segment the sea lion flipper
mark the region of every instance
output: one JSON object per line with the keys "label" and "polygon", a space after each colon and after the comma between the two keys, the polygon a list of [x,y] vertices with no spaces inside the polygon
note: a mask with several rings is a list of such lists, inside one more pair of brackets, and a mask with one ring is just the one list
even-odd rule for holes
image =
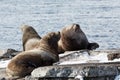
{"label": "sea lion flipper", "polygon": [[99,48],[99,44],[97,43],[89,43],[87,49],[92,50],[93,50],[97,48]]}

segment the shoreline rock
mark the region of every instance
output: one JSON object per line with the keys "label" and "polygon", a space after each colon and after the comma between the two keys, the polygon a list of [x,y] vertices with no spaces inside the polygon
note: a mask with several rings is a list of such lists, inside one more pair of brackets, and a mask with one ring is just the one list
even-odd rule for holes
{"label": "shoreline rock", "polygon": [[[98,61],[86,63],[74,64],[59,65],[61,62],[66,61],[72,60],[76,58],[81,56],[84,52],[84,54],[87,53],[88,53],[88,57],[90,55],[99,55],[100,53],[104,55],[104,53],[108,54],[108,55],[112,55],[113,57],[117,54],[118,55],[120,54],[120,50],[108,50],[92,51],[85,50],[81,50],[79,51],[75,51],[65,52],[65,53],[60,55],[59,58],[60,56],[60,61],[54,64],[52,65],[54,66],[47,66],[36,68],[31,74],[31,75],[24,77],[26,78],[17,79],[20,80],[49,80],[50,77],[51,80],[55,79],[53,80],[78,80],[74,78],[80,77],[84,79],[82,80],[106,80],[106,79],[110,80],[114,80],[116,76],[120,74],[120,61],[114,62],[103,62],[99,63]],[[13,57],[18,54],[19,54],[19,51],[9,50],[11,51],[7,50],[9,51],[6,51],[5,55],[7,55],[7,58],[6,56],[1,59],[1,60],[3,59],[4,60],[9,59]],[[4,69],[0,69],[0,80],[4,80],[13,79],[13,80],[16,78],[9,78],[6,73],[5,71],[5,67]],[[108,58],[109,60],[109,58],[107,55]],[[10,56],[12,57],[9,57]],[[118,56],[117,57],[118,59]]]}
{"label": "shoreline rock", "polygon": [[[79,75],[83,77],[84,78],[96,78],[96,79],[93,80],[98,80],[97,78],[103,78],[105,78],[101,80],[104,80],[109,77],[114,77],[114,79],[116,75],[119,74],[119,71],[117,66],[112,66],[108,64],[98,64],[98,66],[94,65],[91,63],[92,64],[87,65],[89,64],[81,65],[67,65],[63,66],[65,65],[59,66],[54,66],[40,67],[32,71],[34,72],[31,73],[31,77],[40,78],[44,77],[49,78],[49,77],[53,78],[57,77],[60,78],[58,77],[65,78],[74,78]],[[111,79],[107,79],[109,80],[113,80],[113,78]]]}

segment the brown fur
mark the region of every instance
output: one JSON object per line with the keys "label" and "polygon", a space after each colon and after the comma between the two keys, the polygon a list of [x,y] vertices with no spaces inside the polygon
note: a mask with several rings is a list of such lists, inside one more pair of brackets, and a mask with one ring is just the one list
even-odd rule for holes
{"label": "brown fur", "polygon": [[90,49],[95,49],[100,46],[96,43],[89,43],[87,38],[83,31],[81,30],[79,25],[77,24],[71,24],[73,25],[69,25],[62,29],[61,33],[61,37],[58,43],[59,45],[59,52],[70,51],[76,50],[87,49],[92,50]]}
{"label": "brown fur", "polygon": [[[38,43],[38,42],[41,38],[36,31],[32,26],[24,25],[21,27],[21,29],[23,33],[22,41],[23,45],[23,51],[28,50],[30,50],[34,48]],[[32,39],[33,39],[34,39],[32,43],[28,41]]]}
{"label": "brown fur", "polygon": [[33,69],[34,69],[40,66],[46,66],[51,65],[55,62],[59,60],[58,53],[57,48],[58,50],[58,46],[57,43],[60,38],[60,33],[56,33],[52,32],[48,34],[41,39],[39,43],[39,46],[37,46],[37,49],[29,50],[30,51],[25,51],[19,54],[12,59],[8,65],[6,71],[8,75],[12,76],[23,77],[31,73]]}
{"label": "brown fur", "polygon": [[40,40],[40,46],[43,46],[41,47],[55,54],[58,53],[58,42],[60,39],[60,32],[52,32],[50,33],[49,33],[44,37]]}

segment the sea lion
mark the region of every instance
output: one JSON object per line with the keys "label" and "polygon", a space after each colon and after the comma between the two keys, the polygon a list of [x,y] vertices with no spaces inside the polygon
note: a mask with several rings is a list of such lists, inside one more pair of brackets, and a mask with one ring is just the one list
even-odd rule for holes
{"label": "sea lion", "polygon": [[52,32],[48,34],[41,39],[39,43],[39,47],[38,45],[37,48],[31,50],[25,51],[24,51],[20,53],[16,56],[12,58],[12,59],[8,65],[6,69],[7,74],[12,77],[23,77],[31,73],[33,69],[34,69],[41,66],[45,66],[52,65],[53,63],[58,61],[59,60],[58,53],[58,45],[57,43],[60,38],[60,33],[58,33]]}
{"label": "sea lion", "polygon": [[41,38],[34,28],[32,26],[26,25],[24,25],[20,27],[23,33],[22,40],[23,47],[23,51],[28,50],[30,50],[36,47],[39,42],[39,41]]}
{"label": "sea lion", "polygon": [[77,50],[85,49],[92,50],[97,48],[100,46],[96,43],[89,43],[89,42],[85,34],[81,29],[79,25],[80,24],[74,24],[66,26],[61,30],[60,35],[61,33],[61,37],[58,43],[59,47],[59,52],[62,53],[66,51],[70,51]]}

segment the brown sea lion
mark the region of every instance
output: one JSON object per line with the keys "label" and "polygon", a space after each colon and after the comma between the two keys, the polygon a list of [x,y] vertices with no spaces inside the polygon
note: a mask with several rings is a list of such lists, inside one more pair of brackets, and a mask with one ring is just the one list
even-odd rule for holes
{"label": "brown sea lion", "polygon": [[76,50],[87,49],[92,50],[97,48],[100,46],[96,43],[89,43],[89,42],[84,32],[83,32],[78,24],[71,24],[73,25],[69,25],[63,28],[60,33],[61,35],[61,37],[58,43],[59,45],[59,52],[61,52],[61,53],[65,51],[71,51]]}
{"label": "brown sea lion", "polygon": [[12,59],[8,65],[6,69],[6,71],[8,75],[14,77],[12,76],[17,77],[23,77],[31,73],[33,69],[34,69],[41,66],[45,66],[52,65],[53,63],[58,61],[59,60],[58,53],[57,48],[58,50],[58,45],[57,43],[60,38],[60,33],[59,33],[52,32],[48,34],[41,39],[39,43],[39,46],[35,49],[30,50],[21,52],[21,53],[14,57]]}
{"label": "brown sea lion", "polygon": [[21,28],[21,29],[23,33],[22,39],[23,47],[23,51],[28,50],[30,50],[34,48],[35,46],[36,48],[36,46],[39,42],[39,41],[41,38],[33,27],[28,25],[23,25]]}

